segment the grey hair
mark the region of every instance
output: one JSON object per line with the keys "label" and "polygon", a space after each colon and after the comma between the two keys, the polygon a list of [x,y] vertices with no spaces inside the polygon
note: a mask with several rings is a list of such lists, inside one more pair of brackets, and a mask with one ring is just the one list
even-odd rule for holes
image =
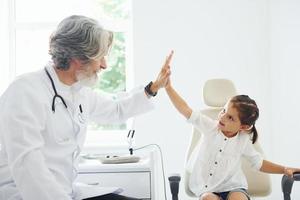
{"label": "grey hair", "polygon": [[91,59],[97,59],[103,57],[107,55],[111,47],[113,38],[113,33],[110,31],[104,29],[96,20],[83,16],[77,15],[73,15],[62,20],[59,24],[57,28],[52,34],[50,38],[50,47],[49,52],[56,68],[64,70],[68,70],[70,66],[70,62],[72,58],[76,58],[84,63],[88,63]]}

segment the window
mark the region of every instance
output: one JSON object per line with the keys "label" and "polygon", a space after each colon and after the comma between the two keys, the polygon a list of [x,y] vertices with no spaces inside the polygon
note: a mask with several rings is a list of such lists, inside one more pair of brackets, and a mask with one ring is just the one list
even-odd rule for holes
{"label": "window", "polygon": [[[51,0],[47,1],[33,0],[7,0],[8,13],[9,41],[9,73],[12,81],[14,77],[24,73],[41,69],[47,62],[51,58],[48,54],[48,43],[50,34],[55,30],[57,24],[64,18],[71,15],[85,15],[97,19],[105,28],[114,31],[114,43],[109,56],[108,64],[109,66],[101,76],[100,81],[94,89],[98,91],[114,94],[121,91],[125,91],[132,87],[131,69],[127,66],[132,66],[131,61],[131,7],[130,0]],[[115,126],[106,125],[102,126],[92,124],[89,130],[115,130],[126,129],[126,124]]]}
{"label": "window", "polygon": [[9,69],[8,65],[9,57],[9,46],[8,41],[9,33],[7,28],[8,26],[8,4],[7,6],[8,1],[0,0],[0,48],[0,57],[1,63],[0,70],[1,68],[0,79],[0,96],[6,88],[9,82]]}

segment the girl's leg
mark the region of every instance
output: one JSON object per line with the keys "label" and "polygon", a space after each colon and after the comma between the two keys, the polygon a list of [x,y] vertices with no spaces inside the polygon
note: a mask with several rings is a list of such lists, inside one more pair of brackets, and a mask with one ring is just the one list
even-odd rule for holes
{"label": "girl's leg", "polygon": [[86,200],[140,200],[140,199],[128,197],[116,194],[108,194],[106,195],[105,195],[97,197],[87,198],[89,199],[83,199]]}
{"label": "girl's leg", "polygon": [[231,192],[228,194],[227,200],[250,200],[250,199],[244,192],[240,192],[235,191]]}
{"label": "girl's leg", "polygon": [[220,200],[220,197],[217,195],[213,193],[208,193],[210,192],[206,193],[205,193],[201,195],[200,200]]}

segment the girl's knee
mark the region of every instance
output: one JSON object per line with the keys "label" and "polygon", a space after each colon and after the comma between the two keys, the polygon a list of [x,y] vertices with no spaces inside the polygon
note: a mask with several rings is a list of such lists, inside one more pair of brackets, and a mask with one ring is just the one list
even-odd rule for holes
{"label": "girl's knee", "polygon": [[212,193],[205,193],[202,195],[201,196],[200,200],[220,200],[220,198],[216,195]]}
{"label": "girl's knee", "polygon": [[230,192],[228,196],[228,200],[248,200],[248,197],[242,192]]}

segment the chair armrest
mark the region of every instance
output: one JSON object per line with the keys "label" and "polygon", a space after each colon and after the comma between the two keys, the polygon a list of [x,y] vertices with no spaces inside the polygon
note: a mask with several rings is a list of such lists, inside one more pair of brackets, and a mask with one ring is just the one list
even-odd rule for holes
{"label": "chair armrest", "polygon": [[284,200],[289,200],[291,199],[290,196],[292,189],[292,188],[294,181],[300,181],[300,172],[296,172],[295,174],[294,172],[293,178],[291,178],[285,175],[282,177],[281,186],[282,186],[282,190],[284,198]]}
{"label": "chair armrest", "polygon": [[300,172],[295,172],[293,176],[293,179],[296,181],[300,181]]}
{"label": "chair armrest", "polygon": [[172,196],[172,200],[178,200],[179,185],[181,178],[179,174],[173,174],[168,177],[168,178],[170,186],[170,188]]}

